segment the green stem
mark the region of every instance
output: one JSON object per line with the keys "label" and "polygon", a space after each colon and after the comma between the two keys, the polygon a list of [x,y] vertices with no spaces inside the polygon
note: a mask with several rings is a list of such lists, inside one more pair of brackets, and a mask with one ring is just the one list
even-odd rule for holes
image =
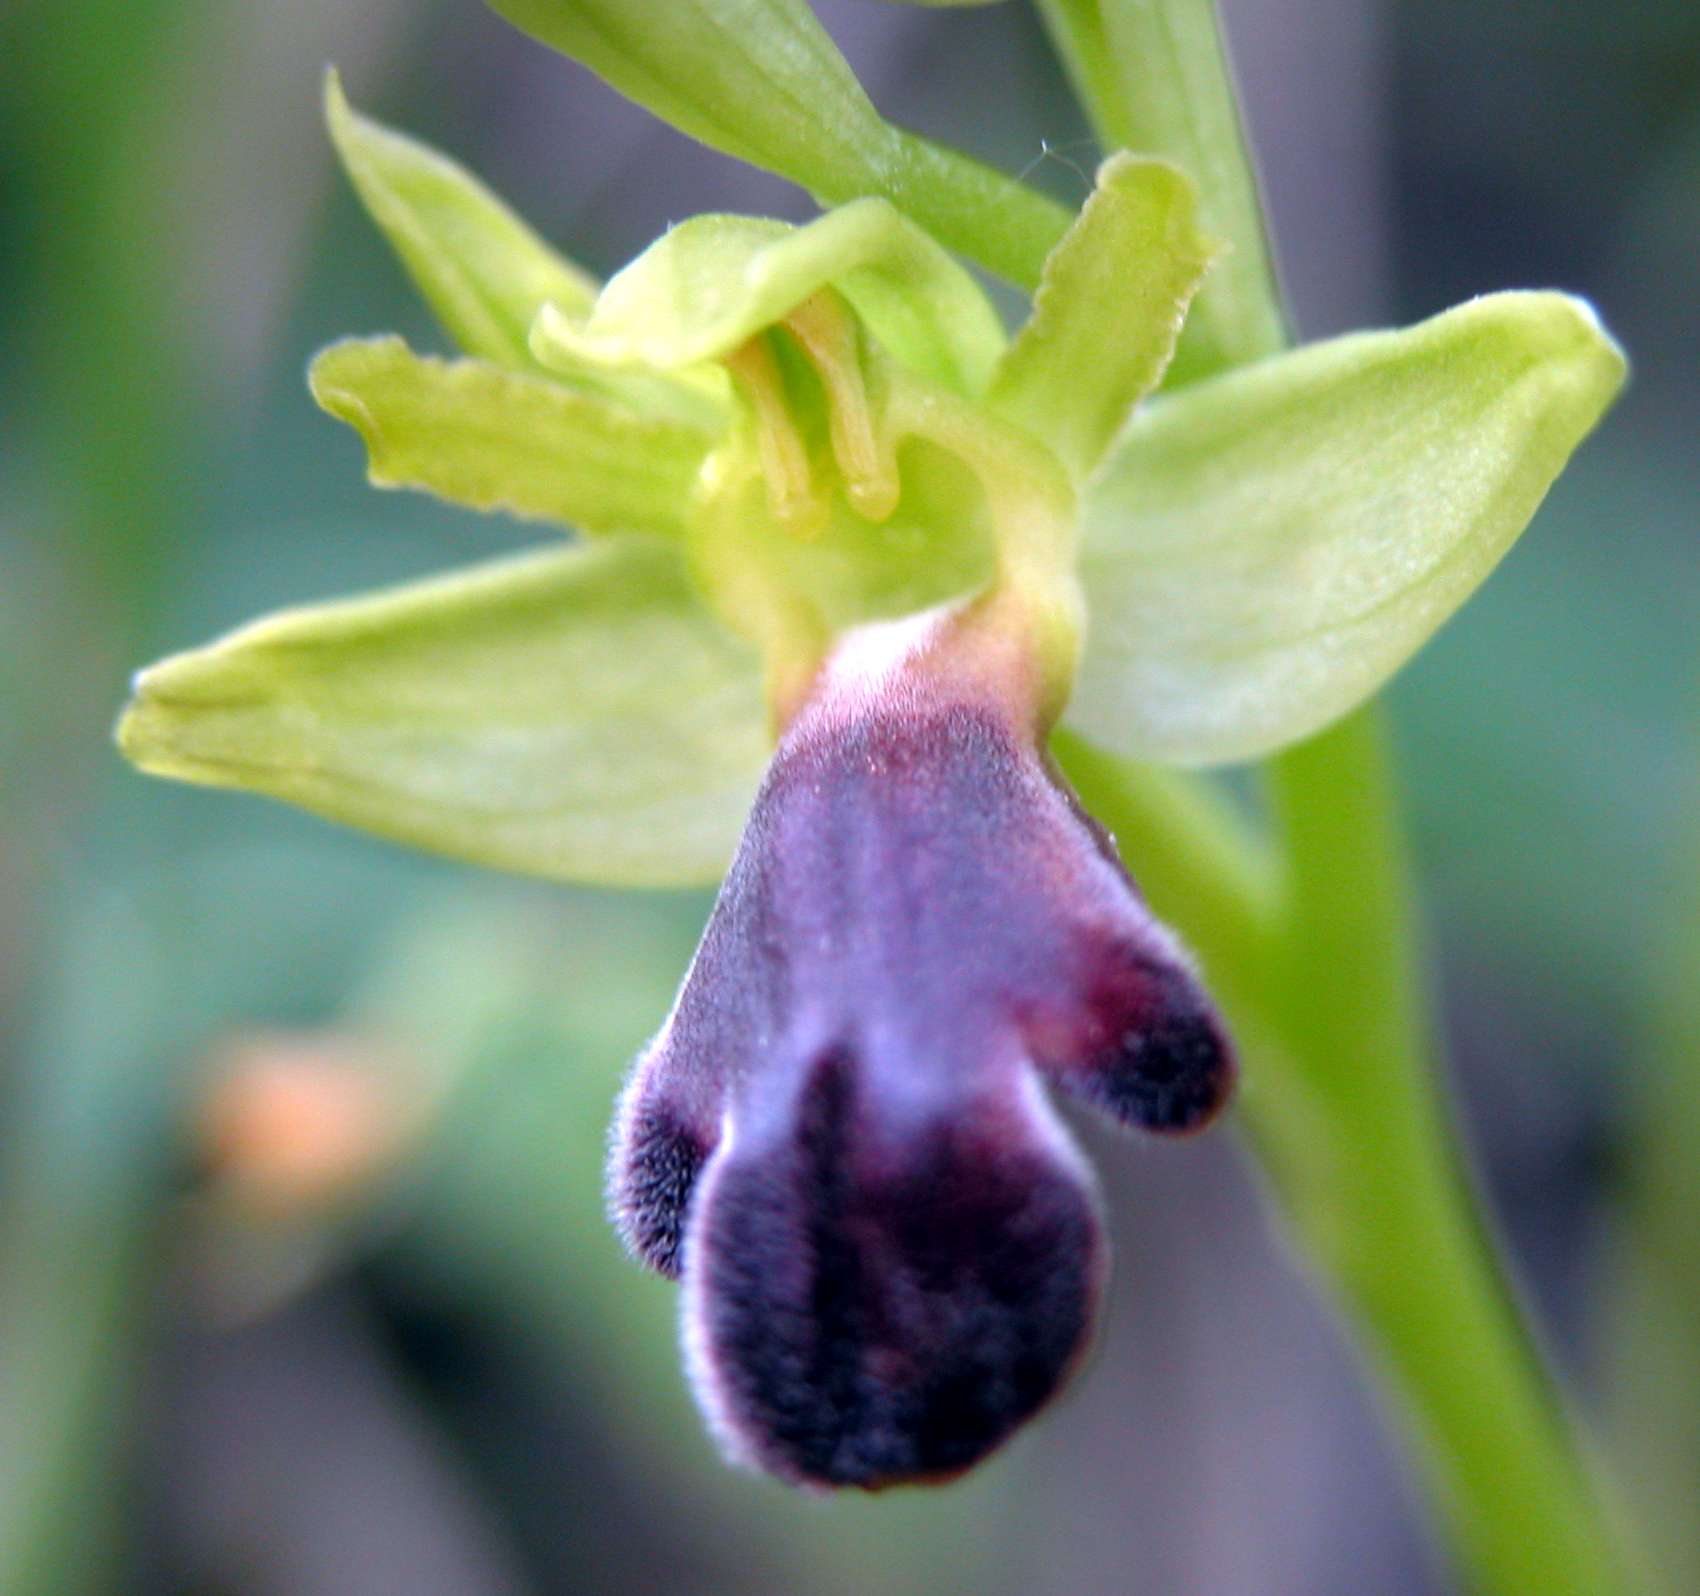
{"label": "green stem", "polygon": [[1443,1097],[1422,991],[1420,954],[1395,791],[1377,712],[1368,708],[1272,762],[1269,773],[1273,809],[1287,869],[1288,972],[1273,995],[1283,1010],[1278,1027],[1301,1068],[1277,1089],[1303,1095],[1326,1136],[1307,1150],[1302,1180],[1282,1182],[1282,1197],[1295,1225],[1373,1337],[1375,1352],[1409,1419],[1430,1482],[1450,1521],[1462,1559],[1483,1591],[1597,1596],[1637,1589],[1543,1361],[1530,1341],[1475,1206]]}
{"label": "green stem", "polygon": [[1039,0],[1039,9],[1099,139],[1106,148],[1165,155],[1189,173],[1199,187],[1201,225],[1229,245],[1193,303],[1167,382],[1172,386],[1278,352],[1288,342],[1260,202],[1211,0]]}
{"label": "green stem", "polygon": [[1115,832],[1155,910],[1185,933],[1251,1064],[1241,1112],[1292,1225],[1367,1332],[1372,1359],[1396,1397],[1464,1562],[1481,1591],[1549,1596],[1606,1596],[1638,1589],[1554,1389],[1528,1337],[1474,1206],[1441,1095],[1424,1012],[1417,941],[1393,787],[1375,711],[1365,709],[1271,765],[1272,801],[1283,852],[1279,861],[1223,799],[1196,778],[1129,764],[1062,733],[1055,752],[1089,809]]}
{"label": "green stem", "polygon": [[136,1320],[153,1275],[150,1270],[161,1193],[129,1191],[91,1224],[80,1214],[28,1212],[25,1192],[9,1190],[0,1206],[8,1300],[0,1309],[5,1356],[0,1363],[0,1430],[7,1437],[0,1455],[0,1589],[10,1592],[94,1592],[120,1589],[124,1485],[121,1476],[138,1357],[133,1344]]}
{"label": "green stem", "polygon": [[1061,239],[1074,217],[1069,210],[1024,184],[956,150],[901,129],[895,129],[899,158],[850,190],[816,193],[826,203],[843,203],[869,193],[883,195],[946,245],[1030,293],[1038,285],[1046,257]]}
{"label": "green stem", "polygon": [[[1248,846],[1192,815],[1201,795],[1176,788],[1155,799],[1149,778],[1102,756],[1063,752],[1090,808],[1126,840],[1155,906],[1192,939],[1253,1064],[1242,1109],[1292,1223],[1367,1332],[1463,1559],[1478,1588],[1504,1596],[1610,1596],[1637,1588],[1542,1360],[1530,1341],[1475,1206],[1447,1113],[1418,971],[1422,968],[1393,782],[1373,707],[1271,762],[1269,777],[1283,879],[1275,902]],[[1203,216],[1234,248],[1192,310],[1188,378],[1266,356],[1285,344],[1285,326],[1265,246],[1262,215],[1210,0],[1039,0],[1048,25],[1104,141],[1175,158],[1199,183]]]}
{"label": "green stem", "polygon": [[1679,879],[1687,885],[1667,948],[1657,962],[1642,1100],[1636,1106],[1612,1268],[1605,1337],[1611,1426],[1618,1456],[1661,1571],[1673,1590],[1700,1591],[1700,1382],[1700,1231],[1694,1219],[1700,1212],[1700,837],[1688,839]]}

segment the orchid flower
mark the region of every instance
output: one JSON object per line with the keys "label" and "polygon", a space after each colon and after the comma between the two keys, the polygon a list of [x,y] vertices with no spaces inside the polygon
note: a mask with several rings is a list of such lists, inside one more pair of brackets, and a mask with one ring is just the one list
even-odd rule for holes
{"label": "orchid flower", "polygon": [[1373,694],[1490,573],[1622,382],[1623,360],[1585,303],[1558,293],[1492,294],[1405,330],[1360,333],[1164,388],[1188,309],[1219,257],[1189,176],[1165,161],[1113,154],[1045,261],[1028,319],[1012,337],[948,244],[999,265],[994,211],[1014,199],[996,176],[880,121],[801,5],[633,4],[510,0],[498,6],[706,142],[792,173],[831,207],[807,225],[717,214],[684,221],[600,287],[456,164],[350,110],[333,75],[326,94],[332,137],[357,190],[461,353],[439,359],[388,336],[334,344],[312,363],[313,396],[364,439],[372,481],[577,531],[576,541],[387,592],[285,612],[141,672],[119,738],[146,771],[266,794],[412,845],[558,880],[637,886],[723,882],[695,962],[620,1101],[609,1204],[633,1255],[682,1281],[688,1357],[703,1408],[729,1454],[802,1484],[874,1486],[952,1476],[983,1458],[1059,1389],[1088,1346],[1109,1258],[1094,1180],[1044,1087],[1145,1132],[1194,1132],[1218,1115],[1236,1078],[1235,1051],[1191,957],[1145,907],[1119,856],[1047,752],[1059,727],[1116,758],[1208,766],[1252,759],[1306,738]]}

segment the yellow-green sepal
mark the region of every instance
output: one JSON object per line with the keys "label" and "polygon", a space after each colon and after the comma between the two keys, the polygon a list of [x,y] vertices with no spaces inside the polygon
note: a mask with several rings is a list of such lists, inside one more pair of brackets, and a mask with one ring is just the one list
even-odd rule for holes
{"label": "yellow-green sepal", "polygon": [[1556,292],[1508,292],[1473,300],[1407,330],[1357,334],[1305,347],[1147,402],[1120,435],[1085,495],[1081,574],[1092,619],[1069,722],[1108,750],[1138,758],[1199,765],[1257,758],[1314,733],[1374,693],[1471,594],[1520,535],[1563,465],[1615,396],[1627,371],[1622,354],[1586,303]]}
{"label": "yellow-green sepal", "polygon": [[502,561],[369,596],[284,612],[140,672],[117,732],[125,756],[148,773],[270,796],[406,844],[521,873],[618,886],[712,883],[731,856],[770,750],[760,660],[703,610],[679,549],[661,540],[630,537]]}
{"label": "yellow-green sepal", "polygon": [[358,430],[367,448],[370,480],[377,486],[419,489],[481,511],[498,510],[596,533],[643,532],[678,535],[684,527],[697,474],[724,421],[704,399],[700,423],[644,413],[603,395],[577,391],[541,375],[510,370],[483,360],[445,360],[417,355],[397,336],[337,342],[316,356],[308,376],[314,398],[327,412]]}
{"label": "yellow-green sepal", "polygon": [[586,310],[597,292],[596,280],[550,247],[476,176],[430,147],[355,111],[347,102],[335,69],[327,71],[324,89],[326,122],[335,148],[359,196],[450,337],[465,352],[516,369],[533,367],[527,333],[539,307],[546,302]]}

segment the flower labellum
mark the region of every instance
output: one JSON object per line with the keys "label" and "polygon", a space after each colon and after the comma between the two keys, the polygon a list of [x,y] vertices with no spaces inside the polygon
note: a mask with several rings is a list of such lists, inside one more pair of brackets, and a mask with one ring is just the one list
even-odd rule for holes
{"label": "flower labellum", "polygon": [[872,1487],[949,1478],[981,1460],[1057,1392],[1089,1342],[1109,1258],[1092,1174],[1040,1089],[1041,1077],[1126,1124],[1171,1134],[1202,1128],[1227,1099],[1235,1069],[1220,1022],[1174,938],[1147,912],[1112,849],[1039,750],[1035,676],[996,596],[850,632],[834,651],[784,737],[671,1018],[637,1065],[618,1114],[610,1202],[633,1254],[685,1285],[687,1346],[701,1402],[729,1454],[801,1484]]}

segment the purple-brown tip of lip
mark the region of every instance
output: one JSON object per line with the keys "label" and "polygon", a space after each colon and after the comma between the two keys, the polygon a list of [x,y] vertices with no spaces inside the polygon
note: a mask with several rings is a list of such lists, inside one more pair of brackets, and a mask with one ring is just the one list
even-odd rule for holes
{"label": "purple-brown tip of lip", "polygon": [[615,1124],[608,1165],[607,1198],[610,1215],[632,1258],[671,1279],[680,1277],[686,1218],[698,1181],[718,1137],[702,1123],[702,1113],[693,1113],[691,1095],[669,1070],[650,1057],[641,1062],[627,1090]]}
{"label": "purple-brown tip of lip", "polygon": [[1119,1120],[1156,1133],[1175,1136],[1195,1134],[1215,1122],[1230,1099],[1237,1076],[1237,1064],[1217,1016],[1208,1008],[1167,1012],[1152,1025],[1126,1030],[1104,1056],[1091,1062],[1086,1073],[1088,1096]]}
{"label": "purple-brown tip of lip", "polygon": [[1216,1008],[1189,967],[1161,934],[1151,936],[1143,947],[1109,939],[1089,957],[1084,1000],[1071,1023],[1038,1021],[1028,1027],[1037,1062],[1046,1076],[1073,1096],[1124,1125],[1170,1136],[1195,1134],[1212,1124],[1229,1101],[1239,1072],[1233,1048]]}
{"label": "purple-brown tip of lip", "polygon": [[782,1134],[730,1150],[710,1169],[693,1215],[686,1263],[688,1332],[699,1394],[732,1453],[798,1484],[869,1489],[951,1479],[998,1447],[1061,1387],[1088,1343],[1107,1263],[1094,1190],[1036,1090],[982,1118],[975,1109],[902,1134],[899,1156],[868,1153],[870,1139],[854,1064],[838,1053],[816,1065]]}

